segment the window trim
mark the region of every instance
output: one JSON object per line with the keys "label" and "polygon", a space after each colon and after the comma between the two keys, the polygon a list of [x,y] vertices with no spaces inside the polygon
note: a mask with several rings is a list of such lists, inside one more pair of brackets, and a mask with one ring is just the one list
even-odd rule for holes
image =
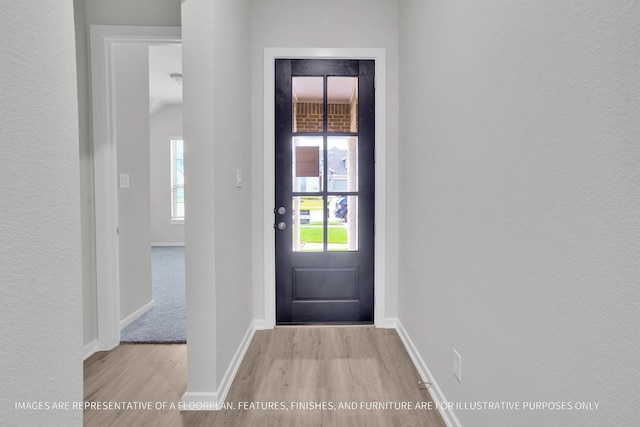
{"label": "window trim", "polygon": [[[178,155],[177,150],[179,150],[178,143],[179,143],[182,154],[182,161],[184,162],[184,143],[183,137],[179,136],[170,138],[170,203],[170,224],[184,224],[184,215],[185,211],[184,200],[184,163],[183,164],[183,170],[182,183],[178,183],[178,164],[177,166]],[[182,211],[182,215],[179,215],[180,211],[180,204],[177,200],[177,192],[181,187],[183,192]]]}

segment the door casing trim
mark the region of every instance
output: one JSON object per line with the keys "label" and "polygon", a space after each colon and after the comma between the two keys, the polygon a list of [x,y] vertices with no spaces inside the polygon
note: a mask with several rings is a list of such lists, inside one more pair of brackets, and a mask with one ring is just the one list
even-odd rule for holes
{"label": "door casing trim", "polygon": [[261,329],[272,329],[275,325],[276,300],[275,295],[275,238],[273,226],[273,212],[275,196],[275,72],[274,59],[311,59],[316,58],[339,59],[370,59],[375,61],[375,79],[376,83],[375,100],[375,145],[376,153],[375,176],[376,187],[375,200],[375,224],[374,293],[374,323],[376,327],[393,327],[393,322],[389,322],[386,315],[386,263],[386,212],[385,208],[386,192],[385,178],[386,170],[386,63],[386,49],[382,48],[264,48],[264,138],[263,215],[264,293],[264,321],[259,323]]}
{"label": "door casing trim", "polygon": [[181,43],[181,27],[158,27],[97,25],[90,25],[90,66],[92,105],[92,138],[94,177],[95,215],[96,284],[97,336],[95,351],[110,350],[120,343],[119,249],[117,232],[118,222],[117,124],[116,120],[115,67],[114,50],[118,44],[133,44],[160,45]]}

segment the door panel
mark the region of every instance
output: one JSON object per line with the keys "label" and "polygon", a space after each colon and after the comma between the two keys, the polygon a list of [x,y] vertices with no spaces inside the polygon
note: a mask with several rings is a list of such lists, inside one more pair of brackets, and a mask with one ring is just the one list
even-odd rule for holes
{"label": "door panel", "polygon": [[372,323],[374,295],[374,202],[375,192],[374,150],[375,146],[374,61],[313,59],[309,60],[276,60],[276,142],[275,165],[276,301],[276,320],[278,324],[305,323]]}
{"label": "door panel", "polygon": [[337,268],[293,268],[293,301],[316,300],[357,300],[358,294],[357,269],[353,268],[335,269]]}

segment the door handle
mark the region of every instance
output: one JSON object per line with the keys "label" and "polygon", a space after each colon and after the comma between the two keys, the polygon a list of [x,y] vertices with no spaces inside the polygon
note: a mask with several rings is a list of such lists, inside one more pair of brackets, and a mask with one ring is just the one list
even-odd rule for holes
{"label": "door handle", "polygon": [[281,215],[284,215],[286,212],[286,208],[283,206],[280,207],[276,209],[278,210],[274,210],[274,214],[276,212]]}
{"label": "door handle", "polygon": [[285,230],[287,226],[286,223],[281,221],[277,225],[278,230]]}

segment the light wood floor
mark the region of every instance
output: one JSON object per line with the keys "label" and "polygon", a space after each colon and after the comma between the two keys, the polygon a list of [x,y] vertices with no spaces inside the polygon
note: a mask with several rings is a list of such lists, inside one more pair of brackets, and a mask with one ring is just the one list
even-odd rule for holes
{"label": "light wood floor", "polygon": [[[288,327],[256,332],[227,396],[227,403],[235,405],[233,410],[181,412],[177,409],[84,410],[84,426],[270,426],[364,426],[368,427],[407,426],[444,427],[444,423],[436,410],[356,409],[337,409],[340,402],[370,405],[374,402],[411,402],[413,407],[418,402],[431,402],[428,393],[418,387],[419,377],[395,330],[370,327]],[[177,406],[186,388],[186,345],[123,344],[111,351],[96,353],[84,362],[84,400],[92,402],[150,402]],[[287,410],[241,409],[238,402],[282,402]],[[295,409],[297,403],[322,402],[333,405],[333,409]]]}

